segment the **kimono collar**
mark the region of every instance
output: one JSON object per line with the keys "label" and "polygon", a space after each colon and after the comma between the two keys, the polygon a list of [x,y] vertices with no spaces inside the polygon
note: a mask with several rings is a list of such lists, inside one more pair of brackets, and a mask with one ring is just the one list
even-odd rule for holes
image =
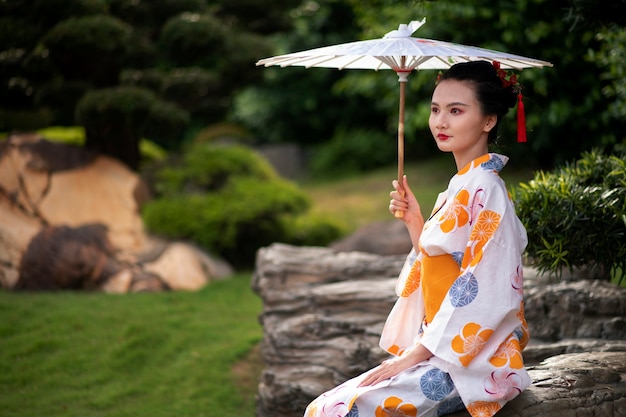
{"label": "kimono collar", "polygon": [[484,170],[499,173],[510,159],[506,156],[495,153],[488,153],[477,158],[472,161],[460,170],[459,170],[455,176],[456,177],[464,176],[470,173]]}

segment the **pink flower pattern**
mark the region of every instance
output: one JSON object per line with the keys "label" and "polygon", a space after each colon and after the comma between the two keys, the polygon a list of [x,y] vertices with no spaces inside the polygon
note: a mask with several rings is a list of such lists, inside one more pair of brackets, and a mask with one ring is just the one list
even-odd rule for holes
{"label": "pink flower pattern", "polygon": [[490,376],[485,382],[485,391],[494,397],[494,401],[501,400],[509,400],[521,393],[522,389],[520,388],[522,380],[518,374],[507,369],[498,369],[500,370],[493,371]]}

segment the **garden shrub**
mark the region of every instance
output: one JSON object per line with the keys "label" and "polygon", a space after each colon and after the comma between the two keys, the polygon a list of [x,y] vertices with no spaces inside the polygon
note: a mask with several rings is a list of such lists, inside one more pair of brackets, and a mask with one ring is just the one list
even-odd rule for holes
{"label": "garden shrub", "polygon": [[599,273],[598,278],[609,280],[613,278],[621,282],[626,274],[626,152],[622,148],[613,155],[606,155],[596,150],[583,154],[580,160],[549,173],[538,171],[532,181],[519,185],[515,192],[518,213],[527,230],[529,241],[527,253],[540,272],[560,275],[564,268],[593,268]]}
{"label": "garden shrub", "polygon": [[223,59],[221,55],[226,37],[226,31],[221,21],[210,14],[191,13],[185,12],[168,20],[162,28],[159,40],[169,59],[181,66],[202,66],[210,68],[215,67],[216,63]]}
{"label": "garden shrub", "polygon": [[178,148],[180,143],[180,137],[185,130],[190,120],[189,113],[174,103],[160,100],[155,100],[152,105],[150,113],[149,123],[145,127],[144,132],[145,136],[149,138],[157,144],[168,150],[173,150]]}
{"label": "garden shrub", "polygon": [[177,68],[168,72],[164,78],[161,88],[160,94],[165,100],[177,103],[180,106],[190,112],[193,117],[204,122],[218,119],[225,111],[224,103],[221,102],[222,91],[219,90],[221,85],[219,76],[213,71],[197,67],[190,67],[186,68]]}
{"label": "garden shrub", "polygon": [[156,69],[136,70],[138,69],[128,69],[121,72],[120,77],[120,84],[125,85],[147,88],[157,94],[160,92],[164,83],[166,75],[162,70]]}
{"label": "garden shrub", "polygon": [[325,246],[342,236],[348,231],[345,225],[327,215],[309,214],[307,215],[294,216],[288,215],[284,216],[282,220],[284,230],[286,235],[284,241],[294,245],[311,246]]}
{"label": "garden shrub", "polygon": [[[144,206],[142,216],[149,231],[168,238],[189,240],[222,257],[238,267],[252,267],[257,249],[273,242],[326,244],[338,237],[341,231],[331,223],[323,220],[295,220],[302,217],[306,219],[310,203],[309,199],[296,185],[279,177],[269,163],[251,150],[242,146],[212,146],[208,144],[193,144],[182,157],[161,167],[154,173],[153,186],[157,198]],[[305,224],[309,225],[296,232],[291,228]]]}
{"label": "garden shrub", "polygon": [[53,63],[66,79],[77,80],[89,80],[99,87],[117,84],[119,73],[133,43],[134,39],[133,28],[124,22],[110,15],[94,15],[90,16],[73,17],[60,22],[49,31],[42,40],[45,47],[49,49],[49,56]]}
{"label": "garden shrub", "polygon": [[[188,117],[185,112],[174,104],[165,102],[157,98],[150,90],[129,86],[122,86],[113,88],[90,91],[81,99],[76,108],[76,121],[85,128],[86,140],[85,144],[87,148],[116,157],[128,164],[132,168],[137,168],[140,160],[139,143],[145,132],[154,134],[157,143],[170,143],[164,138],[168,137],[178,137],[184,129]],[[162,130],[156,133],[157,128]]]}

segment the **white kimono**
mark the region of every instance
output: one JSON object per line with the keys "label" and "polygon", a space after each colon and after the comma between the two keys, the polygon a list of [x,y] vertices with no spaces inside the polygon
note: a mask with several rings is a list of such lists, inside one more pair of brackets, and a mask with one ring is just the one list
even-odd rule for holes
{"label": "white kimono", "polygon": [[321,395],[310,404],[305,412],[305,417],[399,417],[438,416],[466,408],[473,417],[491,417],[530,384],[531,380],[524,367],[521,352],[528,342],[529,336],[523,313],[522,254],[527,242],[526,231],[517,217],[504,183],[498,174],[508,160],[504,155],[487,154],[471,162],[452,178],[446,191],[440,194],[430,219],[425,223],[418,250],[412,250],[399,276],[396,288],[398,299],[388,317],[381,336],[380,346],[395,356],[401,356],[404,351],[420,343],[434,354],[430,359],[374,386],[357,387],[367,373],[352,379]]}

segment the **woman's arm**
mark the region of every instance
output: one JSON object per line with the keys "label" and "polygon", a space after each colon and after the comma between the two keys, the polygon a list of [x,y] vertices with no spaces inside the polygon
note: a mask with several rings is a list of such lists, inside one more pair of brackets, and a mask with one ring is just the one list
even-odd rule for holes
{"label": "woman's arm", "polygon": [[433,356],[430,351],[420,344],[417,344],[416,346],[406,351],[400,356],[384,361],[359,384],[359,386],[367,386],[374,385],[380,382],[388,379],[428,359]]}

